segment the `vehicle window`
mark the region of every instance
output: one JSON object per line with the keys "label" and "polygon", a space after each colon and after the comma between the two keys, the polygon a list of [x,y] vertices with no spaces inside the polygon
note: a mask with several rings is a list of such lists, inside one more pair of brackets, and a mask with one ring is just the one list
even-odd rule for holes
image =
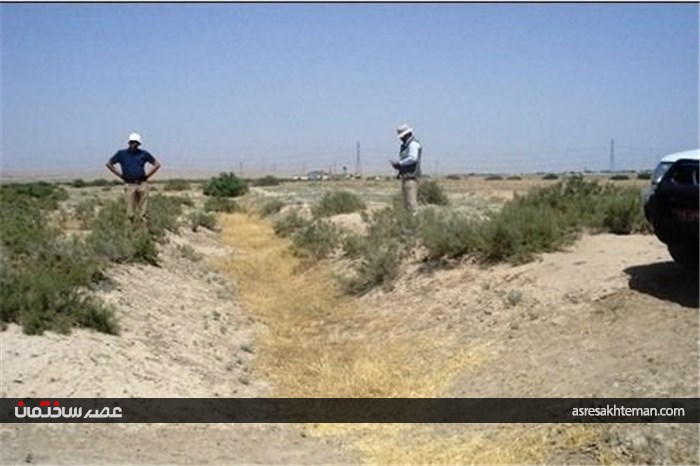
{"label": "vehicle window", "polygon": [[657,167],[652,178],[652,184],[658,184],[664,175],[672,164],[671,162],[661,162]]}

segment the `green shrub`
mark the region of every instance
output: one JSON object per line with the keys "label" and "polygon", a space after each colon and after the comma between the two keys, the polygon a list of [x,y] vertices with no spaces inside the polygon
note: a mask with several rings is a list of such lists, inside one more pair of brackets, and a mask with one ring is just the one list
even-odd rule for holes
{"label": "green shrub", "polygon": [[149,197],[148,206],[148,230],[155,240],[162,240],[165,236],[167,231],[177,233],[179,226],[179,218],[182,213],[182,205],[192,204],[192,200],[186,197],[168,196],[158,194]]}
{"label": "green shrub", "polygon": [[71,327],[89,327],[105,333],[117,334],[117,326],[113,311],[85,292],[86,288],[94,281],[97,269],[93,263],[66,245],[53,245],[49,247],[45,246],[32,257],[24,261],[20,267],[11,267],[4,259],[0,265],[0,316],[3,322],[13,322],[21,325],[25,334],[42,334],[46,329],[68,334]]}
{"label": "green shrub", "polygon": [[273,226],[275,232],[278,236],[285,237],[289,237],[309,223],[310,221],[301,216],[298,210],[291,210],[276,220]]}
{"label": "green shrub", "polygon": [[223,197],[237,197],[247,193],[248,189],[247,183],[243,180],[239,178],[233,173],[222,173],[217,177],[211,178],[205,185],[203,189],[203,193],[208,196]]}
{"label": "green shrub", "polygon": [[74,215],[80,224],[80,228],[84,230],[90,229],[92,223],[96,216],[96,212],[100,202],[95,198],[90,198],[81,201],[75,206]]}
{"label": "green shrub", "polygon": [[427,259],[453,258],[475,251],[479,232],[474,222],[459,214],[453,212],[449,213],[440,212],[431,209],[421,212],[419,219],[419,235],[421,243],[428,251]]}
{"label": "green shrub", "polygon": [[284,206],[285,206],[284,202],[278,199],[273,199],[265,202],[262,206],[260,210],[260,216],[265,217],[279,213]]}
{"label": "green shrub", "polygon": [[417,245],[417,238],[416,233],[418,225],[418,219],[401,207],[386,207],[386,208],[374,211],[369,215],[363,215],[363,219],[367,224],[366,236],[373,242],[381,242],[391,240],[396,240],[407,249],[411,249]]}
{"label": "green shrub", "polygon": [[253,183],[254,186],[276,186],[280,184],[280,180],[273,176],[268,176],[270,175],[254,180]]}
{"label": "green shrub", "polygon": [[331,255],[338,246],[340,241],[340,234],[338,229],[332,222],[321,219],[315,219],[296,231],[292,236],[294,248],[297,255],[308,256],[314,259],[322,259]]}
{"label": "green shrub", "polygon": [[66,332],[73,326],[91,327],[103,332],[114,333],[116,328],[113,314],[97,300],[89,296],[84,290],[100,277],[100,262],[90,255],[82,242],[69,243],[57,230],[49,226],[44,211],[38,207],[47,205],[26,192],[20,195],[15,192],[13,202],[9,204],[4,196],[0,207],[2,218],[0,225],[0,238],[2,242],[0,249],[0,321],[20,323],[25,333],[39,334],[48,329]]}
{"label": "green shrub", "polygon": [[103,263],[82,240],[69,241],[48,222],[47,211],[57,209],[59,201],[68,196],[64,190],[48,183],[32,183],[28,184],[3,186],[0,192],[0,213],[2,220],[0,224],[0,319],[3,325],[8,322],[19,323],[26,334],[40,334],[48,329],[66,333],[73,327],[90,327],[102,332],[117,333],[117,327],[114,312],[88,293],[89,288],[102,277],[101,270]]}
{"label": "green shrub", "polygon": [[418,220],[402,208],[388,207],[374,212],[370,215],[363,213],[363,218],[368,225],[365,234],[361,236],[353,233],[346,235],[343,241],[345,255],[356,260],[352,267],[354,273],[352,277],[346,280],[344,284],[347,292],[353,294],[362,294],[377,286],[390,286],[398,274],[402,258],[417,245],[417,236]]}
{"label": "green shrub", "polygon": [[[106,203],[99,212],[92,225],[92,230],[87,239],[87,244],[91,251],[98,256],[110,261],[119,263],[132,262],[137,262],[157,265],[157,250],[153,236],[146,231],[133,231],[127,222],[124,200],[120,198]],[[149,204],[149,209],[153,208]],[[155,217],[160,218],[160,214]]]}
{"label": "green shrub", "polygon": [[436,180],[422,180],[418,186],[418,195],[417,193],[418,202],[422,204],[444,206],[449,205],[449,199],[446,194]]}
{"label": "green shrub", "polygon": [[641,172],[637,173],[636,178],[639,180],[651,180],[651,179],[653,175],[651,171],[643,171],[645,172]]}
{"label": "green shrub", "polygon": [[371,244],[366,249],[367,253],[363,255],[359,262],[354,267],[354,275],[344,281],[344,286],[347,293],[358,295],[363,294],[378,286],[383,286],[387,287],[391,285],[398,275],[403,255],[403,247],[397,240],[387,240]]}
{"label": "green shrub", "polygon": [[233,199],[222,197],[210,197],[205,201],[204,208],[205,212],[212,212],[210,211],[219,212],[232,213],[240,210],[239,206]]}
{"label": "green shrub", "polygon": [[2,245],[17,255],[29,255],[38,245],[50,242],[58,235],[57,231],[48,226],[43,211],[38,207],[39,203],[30,197],[17,196],[10,202],[4,196],[0,205],[0,239]]}
{"label": "green shrub", "polygon": [[462,178],[462,176],[458,174],[450,174],[446,176],[446,179],[451,180],[461,180]]}
{"label": "green shrub", "polygon": [[602,207],[604,214],[602,224],[606,231],[616,234],[645,233],[650,231],[648,224],[644,216],[641,197],[635,189],[627,189],[616,193],[608,197],[606,202]]}
{"label": "green shrub", "polygon": [[107,186],[111,183],[108,180],[100,178],[101,179],[96,179],[91,181],[87,183],[88,186],[97,187],[102,187]]}
{"label": "green shrub", "polygon": [[633,188],[622,188],[609,184],[603,186],[594,181],[585,181],[582,176],[572,176],[552,186],[536,189],[523,196],[517,196],[506,204],[503,209],[482,225],[477,253],[486,261],[497,261],[521,262],[529,260],[538,252],[551,251],[571,242],[584,229],[617,233],[642,232],[646,229],[639,191]]}
{"label": "green shrub", "polygon": [[508,204],[494,217],[481,226],[477,241],[476,248],[477,255],[483,260],[489,262],[498,262],[505,261],[513,263],[521,263],[531,260],[536,253],[552,251],[571,239],[570,232],[562,223],[561,214],[552,209],[541,209],[531,206],[519,206],[515,204]]}
{"label": "green shrub", "polygon": [[621,174],[615,174],[617,175],[612,175],[610,178],[610,180],[617,181],[629,180],[631,178],[627,175]]}
{"label": "green shrub", "polygon": [[64,188],[50,183],[41,181],[41,182],[24,183],[0,185],[0,203],[5,204],[12,204],[20,202],[42,210],[56,210],[59,206],[59,202],[68,199],[69,195]]}
{"label": "green shrub", "polygon": [[342,249],[345,256],[352,259],[357,259],[368,253],[368,242],[365,236],[352,232],[348,232],[343,235],[341,242]]}
{"label": "green shrub", "polygon": [[183,179],[170,179],[165,182],[164,187],[164,191],[185,191],[190,189],[190,185],[189,182]]}
{"label": "green shrub", "polygon": [[559,178],[558,175],[557,175],[553,173],[550,173],[545,175],[541,178],[544,180],[556,180]]}
{"label": "green shrub", "polygon": [[200,226],[212,231],[216,231],[217,223],[215,215],[209,212],[195,211],[190,214],[190,219],[191,227],[192,231],[196,232]]}
{"label": "green shrub", "polygon": [[171,195],[167,196],[161,196],[170,200],[168,202],[172,202],[182,206],[194,207],[194,202],[189,195]]}
{"label": "green shrub", "polygon": [[488,175],[485,179],[486,181],[490,181],[503,180],[503,177],[500,175]]}
{"label": "green shrub", "polygon": [[314,217],[326,217],[335,215],[360,211],[366,208],[365,202],[357,195],[347,191],[334,191],[325,193],[319,204],[312,210]]}
{"label": "green shrub", "polygon": [[88,186],[86,182],[82,179],[76,179],[71,182],[71,186],[75,188],[83,188]]}
{"label": "green shrub", "polygon": [[507,180],[516,181],[522,180],[522,178],[521,176],[513,175],[507,177]]}

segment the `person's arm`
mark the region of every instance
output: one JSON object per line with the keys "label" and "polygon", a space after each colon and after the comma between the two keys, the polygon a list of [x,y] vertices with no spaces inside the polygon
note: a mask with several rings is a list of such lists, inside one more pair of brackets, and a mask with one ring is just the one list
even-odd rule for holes
{"label": "person's arm", "polygon": [[160,163],[157,159],[153,158],[151,159],[153,160],[149,162],[152,166],[152,167],[149,172],[145,175],[146,180],[150,179],[161,167]]}
{"label": "person's arm", "polygon": [[113,173],[115,175],[122,180],[125,180],[121,172],[116,169],[115,164],[118,163],[117,159],[117,155],[115,154],[106,164],[107,169]]}
{"label": "person's arm", "polygon": [[419,148],[420,147],[416,141],[409,143],[408,153],[407,157],[399,161],[399,165],[404,167],[416,164],[418,162]]}

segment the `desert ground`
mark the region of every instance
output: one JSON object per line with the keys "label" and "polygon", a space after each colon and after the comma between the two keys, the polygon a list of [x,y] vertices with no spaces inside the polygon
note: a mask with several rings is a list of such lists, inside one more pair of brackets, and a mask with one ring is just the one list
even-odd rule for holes
{"label": "desert ground", "polygon": [[[3,397],[325,397],[698,397],[698,277],[674,265],[664,246],[652,235],[585,234],[573,245],[521,265],[484,265],[465,259],[435,268],[415,257],[405,262],[395,283],[355,298],[339,292],[336,277],[345,265],[334,258],[307,265],[291,254],[289,240],[275,236],[270,220],[244,213],[218,214],[218,231],[183,229],[160,247],[161,266],[114,265],[97,295],[116,310],[121,331],[117,337],[79,328],[66,335],[48,332],[41,336],[26,336],[13,324],[0,334],[1,392]],[[99,424],[7,425],[1,426],[2,464],[509,464],[698,464],[700,437],[697,424],[466,424],[336,424]],[[326,190],[347,189],[360,195],[372,210],[387,204],[399,189],[394,180],[301,182],[254,188],[247,196],[252,199],[277,198],[300,207],[315,203]],[[551,182],[535,179],[488,181],[475,177],[441,181],[455,209],[484,216],[518,193]],[[66,209],[85,196],[118,196],[118,190],[71,189]],[[362,229],[360,214],[341,214],[332,220],[345,228]],[[189,194],[197,205],[204,203],[201,189],[194,183]]]}

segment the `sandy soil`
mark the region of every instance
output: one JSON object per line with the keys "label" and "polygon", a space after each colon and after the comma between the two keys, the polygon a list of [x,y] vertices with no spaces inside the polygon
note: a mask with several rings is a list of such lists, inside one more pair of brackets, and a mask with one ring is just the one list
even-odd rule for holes
{"label": "sandy soil", "polygon": [[[161,255],[161,267],[139,265],[117,266],[109,272],[110,284],[98,294],[116,309],[120,324],[120,336],[111,336],[88,330],[74,330],[69,336],[48,332],[41,337],[23,335],[19,326],[12,325],[0,335],[1,392],[3,397],[256,397],[269,395],[269,387],[265,380],[251,375],[251,367],[256,357],[255,336],[259,326],[236,305],[234,288],[216,269],[217,262],[232,252],[217,242],[216,234],[202,229],[195,233],[183,230],[182,236],[173,236]],[[328,441],[309,438],[302,428],[289,425],[162,425],[84,425],[4,425],[1,430],[2,464],[34,463],[43,464],[172,464],[231,463],[294,464],[352,462],[352,458]],[[183,253],[184,244],[193,249]]]}
{"label": "sandy soil", "polygon": [[[464,347],[481,348],[481,363],[466,367],[440,390],[444,397],[698,397],[698,279],[673,265],[663,245],[652,236],[587,235],[566,251],[543,255],[539,260],[517,267],[503,265],[487,268],[464,262],[437,269],[419,261],[407,265],[393,290],[376,290],[358,300],[364,312],[397,321],[395,333],[407,337],[426,335],[449,338],[446,354]],[[114,267],[100,296],[115,307],[122,328],[119,337],[79,329],[68,335],[25,336],[13,325],[0,335],[1,395],[5,397],[232,397],[265,396],[275,391],[268,378],[254,370],[258,349],[256,339],[263,325],[237,303],[236,284],[217,271],[219,262],[237,254],[211,231],[185,232],[171,239],[162,252],[162,267],[134,265]],[[353,435],[322,436],[308,433],[303,425],[83,425],[4,425],[1,429],[2,464],[172,464],[313,464],[375,462],[379,457],[363,454]],[[553,447],[546,463],[589,464],[600,462],[602,449],[613,462],[664,464],[698,464],[698,426],[659,424],[651,425],[604,425],[595,444]],[[486,432],[486,426],[427,426],[431,439]],[[337,223],[355,225],[358,219],[344,216]],[[362,329],[345,329],[359,339]],[[402,435],[410,442],[410,431]]]}

